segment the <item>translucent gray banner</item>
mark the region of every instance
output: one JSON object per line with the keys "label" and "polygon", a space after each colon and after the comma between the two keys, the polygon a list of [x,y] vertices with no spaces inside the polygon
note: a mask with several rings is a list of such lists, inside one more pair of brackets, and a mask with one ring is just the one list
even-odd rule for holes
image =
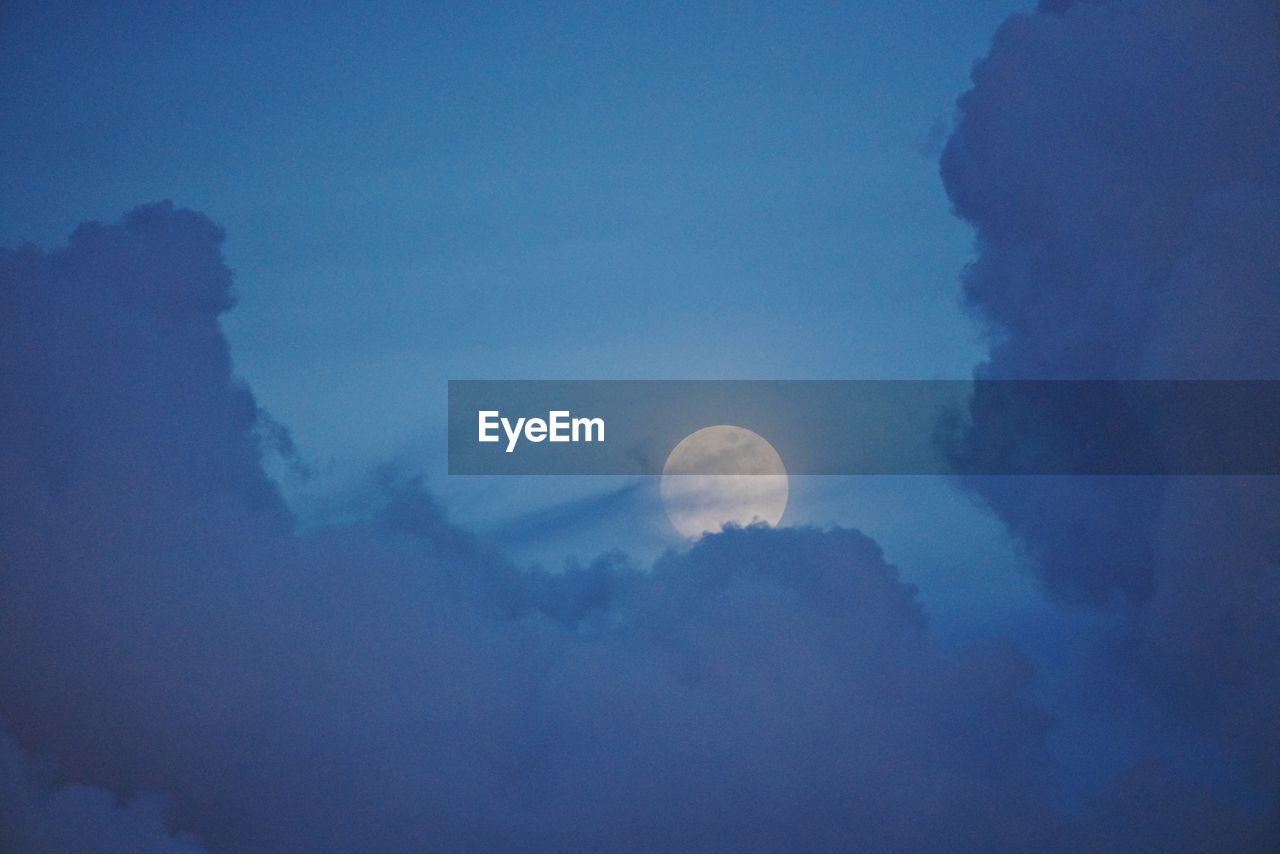
{"label": "translucent gray banner", "polygon": [[[760,435],[776,449],[789,473],[815,475],[886,474],[1090,475],[1280,475],[1280,381],[1011,381],[503,381],[471,380],[449,382],[448,458],[450,475],[660,474],[670,453],[685,437],[712,425],[736,425]],[[724,474],[724,459],[709,459],[697,474]]]}

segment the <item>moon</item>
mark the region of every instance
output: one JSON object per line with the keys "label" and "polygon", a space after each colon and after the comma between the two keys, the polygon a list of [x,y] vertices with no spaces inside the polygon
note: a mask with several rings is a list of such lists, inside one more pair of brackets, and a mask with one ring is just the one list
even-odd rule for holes
{"label": "moon", "polygon": [[674,528],[685,537],[695,539],[709,532],[719,532],[725,524],[747,525],[758,521],[776,527],[785,512],[789,490],[788,476],[780,456],[768,441],[748,429],[730,425],[718,425],[700,429],[681,440],[670,453],[663,467],[660,490],[666,512]]}

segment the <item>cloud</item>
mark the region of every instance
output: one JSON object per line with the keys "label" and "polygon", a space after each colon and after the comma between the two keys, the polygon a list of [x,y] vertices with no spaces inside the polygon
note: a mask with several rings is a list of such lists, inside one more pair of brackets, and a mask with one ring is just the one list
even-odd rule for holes
{"label": "cloud", "polygon": [[37,762],[21,750],[7,732],[0,730],[0,845],[5,850],[49,854],[57,852],[118,851],[153,852],[160,854],[198,854],[204,850],[193,837],[186,833],[171,834],[167,828],[168,804],[155,797],[138,797],[121,804],[114,795],[101,789],[79,785],[55,785],[49,765]]}
{"label": "cloud", "polygon": [[622,484],[521,513],[490,526],[486,533],[488,538],[508,548],[521,546],[536,540],[553,538],[567,534],[580,533],[584,525],[594,524],[603,519],[619,518],[637,511],[637,498],[644,481],[636,479]]}
{"label": "cloud", "polygon": [[[990,330],[990,356],[978,373],[995,378],[1280,378],[1280,133],[1275,114],[1280,98],[1280,12],[1266,0],[1118,2],[1054,2],[1005,22],[959,104],[958,122],[942,158],[942,175],[958,213],[975,227],[980,252],[963,279],[968,302]],[[1122,612],[1121,676],[1146,684],[1154,701],[1202,727],[1264,793],[1267,812],[1280,803],[1280,595],[1280,488],[1272,478],[1012,478],[975,480],[972,485],[1027,547],[1048,587],[1063,599],[1099,606],[1110,603]],[[979,431],[996,440],[1003,426],[978,415]]]}
{"label": "cloud", "polygon": [[[457,528],[415,478],[387,469],[364,515],[302,532],[263,472],[263,454],[287,445],[275,426],[266,445],[259,406],[235,375],[217,317],[232,304],[231,279],[217,252],[222,233],[200,215],[163,204],[135,209],[119,225],[85,224],[55,252],[23,247],[0,258],[0,548],[5,568],[0,577],[0,710],[18,744],[56,758],[66,785],[44,800],[77,839],[105,833],[108,819],[160,833],[165,827],[142,801],[118,808],[108,792],[162,791],[178,826],[215,850],[773,849],[863,846],[919,850],[1053,848],[1062,838],[1043,741],[1051,720],[1027,699],[1030,663],[1007,643],[944,652],[934,644],[917,597],[865,536],[848,530],[729,530],[642,571],[616,554],[556,575],[516,567],[483,540]],[[7,763],[5,785],[30,787],[22,763]],[[11,811],[4,832],[25,832]]]}

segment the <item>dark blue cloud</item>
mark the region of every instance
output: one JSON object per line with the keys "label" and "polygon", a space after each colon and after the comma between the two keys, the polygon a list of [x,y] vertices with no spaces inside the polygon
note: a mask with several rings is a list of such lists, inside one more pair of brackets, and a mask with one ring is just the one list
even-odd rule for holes
{"label": "dark blue cloud", "polygon": [[7,851],[38,852],[123,851],[152,852],[159,854],[198,854],[204,850],[190,834],[169,832],[169,810],[163,799],[152,796],[135,797],[125,804],[114,794],[103,789],[74,784],[57,785],[53,782],[54,768],[51,763],[37,761],[21,750],[7,732],[0,731],[0,847]]}
{"label": "dark blue cloud", "polygon": [[[231,304],[231,280],[217,253],[221,232],[202,217],[165,204],[136,209],[119,225],[86,224],[58,251],[20,249],[3,257],[0,540],[6,570],[0,577],[0,711],[20,744],[57,758],[63,783],[163,792],[174,803],[176,825],[218,850],[820,848],[855,844],[919,850],[1054,843],[1045,716],[1026,699],[1030,664],[1005,644],[946,654],[934,645],[915,594],[865,536],[847,530],[731,530],[641,571],[617,556],[554,575],[515,567],[489,545],[454,526],[417,480],[388,470],[363,516],[301,533],[263,471],[262,417],[252,395],[236,380],[217,316]],[[97,799],[67,824],[89,832]]]}
{"label": "dark blue cloud", "polygon": [[[1280,378],[1280,118],[1280,10],[1267,0],[1115,2],[1054,2],[1005,22],[959,105],[959,121],[942,159],[942,173],[956,210],[976,228],[979,253],[964,279],[967,301],[988,326],[992,349],[979,374],[995,377],[1174,378]],[[1049,588],[1064,599],[1117,606],[1120,617],[1117,678],[1145,686],[1152,702],[1200,728],[1260,787],[1261,812],[1275,817],[1280,800],[1280,518],[1280,488],[1272,478],[1031,478],[975,480],[973,486],[1028,548]],[[1002,424],[979,419],[978,430],[997,440]]]}

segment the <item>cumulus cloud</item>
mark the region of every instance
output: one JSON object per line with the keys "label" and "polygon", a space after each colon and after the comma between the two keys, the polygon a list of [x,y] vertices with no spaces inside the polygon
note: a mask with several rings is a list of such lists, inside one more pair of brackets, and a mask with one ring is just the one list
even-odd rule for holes
{"label": "cumulus cloud", "polygon": [[[1031,666],[1005,643],[946,653],[933,644],[917,597],[865,536],[849,530],[730,530],[642,571],[618,554],[557,574],[518,569],[487,543],[455,527],[418,480],[387,470],[362,517],[301,532],[263,471],[263,420],[252,395],[235,377],[217,316],[233,303],[230,276],[219,258],[220,231],[201,216],[164,204],[138,208],[117,225],[85,224],[56,252],[23,247],[0,258],[0,484],[0,634],[0,711],[20,745],[56,758],[68,786],[54,799],[68,833],[96,834],[110,792],[159,791],[173,801],[176,824],[216,850],[626,849],[883,847],[913,849],[1051,847],[1059,838],[1043,738],[1050,721],[1026,697]],[[130,804],[121,817],[159,829],[142,806]]]}
{"label": "cumulus cloud", "polygon": [[[974,86],[959,102],[959,121],[942,157],[942,173],[955,207],[976,229],[979,253],[964,279],[967,300],[991,331],[990,357],[978,373],[995,378],[1280,378],[1280,127],[1275,106],[1280,102],[1280,10],[1269,0],[1064,2],[1008,19],[973,76]],[[1280,643],[1280,488],[1273,478],[1011,478],[974,481],[973,485],[1028,548],[1049,588],[1066,600],[1116,605],[1123,613],[1125,673],[1150,687],[1151,695],[1204,727],[1265,792],[1268,813],[1280,802]],[[976,429],[991,439],[1003,428],[978,412]]]}

